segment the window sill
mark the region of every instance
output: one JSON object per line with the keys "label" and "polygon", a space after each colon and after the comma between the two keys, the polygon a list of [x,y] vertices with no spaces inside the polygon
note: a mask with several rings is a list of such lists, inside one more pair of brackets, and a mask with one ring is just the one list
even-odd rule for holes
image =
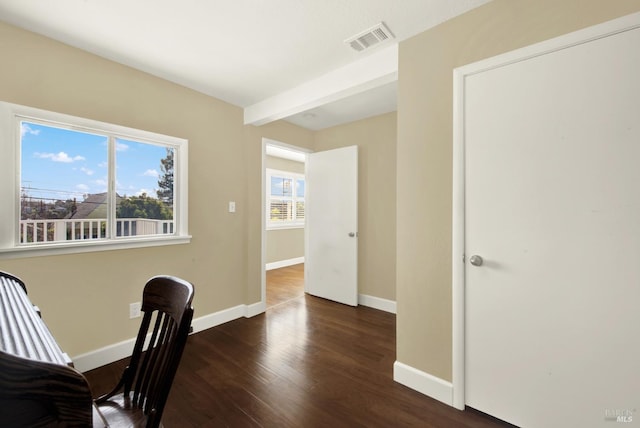
{"label": "window sill", "polygon": [[27,246],[22,246],[0,249],[0,259],[10,259],[43,256],[95,252],[161,246],[187,244],[191,242],[191,235],[184,236],[136,238],[127,238],[115,240],[101,241],[80,241],[71,243],[57,244],[46,244]]}
{"label": "window sill", "polygon": [[270,225],[266,227],[267,232],[268,231],[273,230],[296,229],[304,229],[305,225],[303,224],[288,224],[286,225]]}

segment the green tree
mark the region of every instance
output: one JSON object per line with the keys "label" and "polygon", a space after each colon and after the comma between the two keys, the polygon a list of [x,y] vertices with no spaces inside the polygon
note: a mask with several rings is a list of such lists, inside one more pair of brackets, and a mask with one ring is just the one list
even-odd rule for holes
{"label": "green tree", "polygon": [[174,184],[174,150],[170,148],[166,148],[166,157],[162,159],[160,167],[162,174],[158,182],[159,189],[157,192],[158,198],[168,206],[173,206]]}
{"label": "green tree", "polygon": [[172,212],[160,200],[150,197],[145,193],[138,196],[123,197],[120,201],[117,210],[117,218],[141,218],[163,220],[168,220],[172,219]]}

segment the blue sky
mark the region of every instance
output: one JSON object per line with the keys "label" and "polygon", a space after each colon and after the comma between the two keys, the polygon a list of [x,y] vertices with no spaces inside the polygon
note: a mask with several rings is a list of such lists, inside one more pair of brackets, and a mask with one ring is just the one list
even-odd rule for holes
{"label": "blue sky", "polygon": [[[23,121],[21,127],[21,186],[32,198],[57,199],[64,200],[76,197],[81,202],[84,194],[105,192],[107,188],[107,156],[108,152],[107,137],[41,125]],[[157,183],[160,173],[160,160],[167,156],[165,147],[125,140],[117,138],[116,151],[116,191],[121,196],[134,196],[146,192],[149,196],[156,197]]]}

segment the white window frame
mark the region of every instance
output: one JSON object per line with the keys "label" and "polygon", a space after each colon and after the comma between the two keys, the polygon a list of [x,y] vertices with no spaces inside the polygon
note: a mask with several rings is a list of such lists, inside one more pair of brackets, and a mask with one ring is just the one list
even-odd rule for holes
{"label": "white window frame", "polygon": [[[298,228],[304,228],[305,224],[305,218],[301,219],[296,218],[297,208],[297,201],[302,200],[304,203],[305,199],[297,197],[297,180],[301,179],[305,181],[305,195],[306,193],[306,182],[305,175],[303,174],[268,168],[266,170],[266,191],[265,195],[266,205],[265,215],[266,219],[266,229],[270,230]],[[290,221],[271,221],[270,211],[272,199],[282,199],[282,197],[276,196],[271,197],[271,178],[274,176],[292,179],[294,186],[291,199],[294,209],[294,219]]]}
{"label": "white window frame", "polygon": [[[121,249],[189,243],[191,238],[188,232],[188,140],[184,139],[68,115],[0,101],[0,202],[0,259]],[[58,126],[83,132],[103,134],[111,138],[122,138],[141,142],[168,146],[174,149],[174,233],[170,235],[149,235],[130,237],[114,237],[97,240],[58,241],[49,243],[19,244],[21,143],[20,134],[20,124],[22,120],[32,121],[49,126]],[[108,189],[109,195],[115,195],[115,178],[112,172]],[[109,155],[109,168],[113,168],[113,155]]]}

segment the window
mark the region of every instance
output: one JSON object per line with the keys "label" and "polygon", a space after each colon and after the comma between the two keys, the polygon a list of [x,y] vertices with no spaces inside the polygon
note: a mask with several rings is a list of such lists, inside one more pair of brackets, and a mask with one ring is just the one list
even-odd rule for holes
{"label": "window", "polygon": [[281,228],[300,227],[304,227],[305,185],[305,180],[303,175],[289,172],[267,169],[267,187],[266,192],[267,208],[266,225],[267,229]]}
{"label": "window", "polygon": [[13,202],[0,209],[0,252],[45,251],[74,252],[69,249],[82,247],[83,252],[92,247],[96,249],[188,242],[187,227],[187,140],[0,102],[0,148],[0,180],[0,198]]}

